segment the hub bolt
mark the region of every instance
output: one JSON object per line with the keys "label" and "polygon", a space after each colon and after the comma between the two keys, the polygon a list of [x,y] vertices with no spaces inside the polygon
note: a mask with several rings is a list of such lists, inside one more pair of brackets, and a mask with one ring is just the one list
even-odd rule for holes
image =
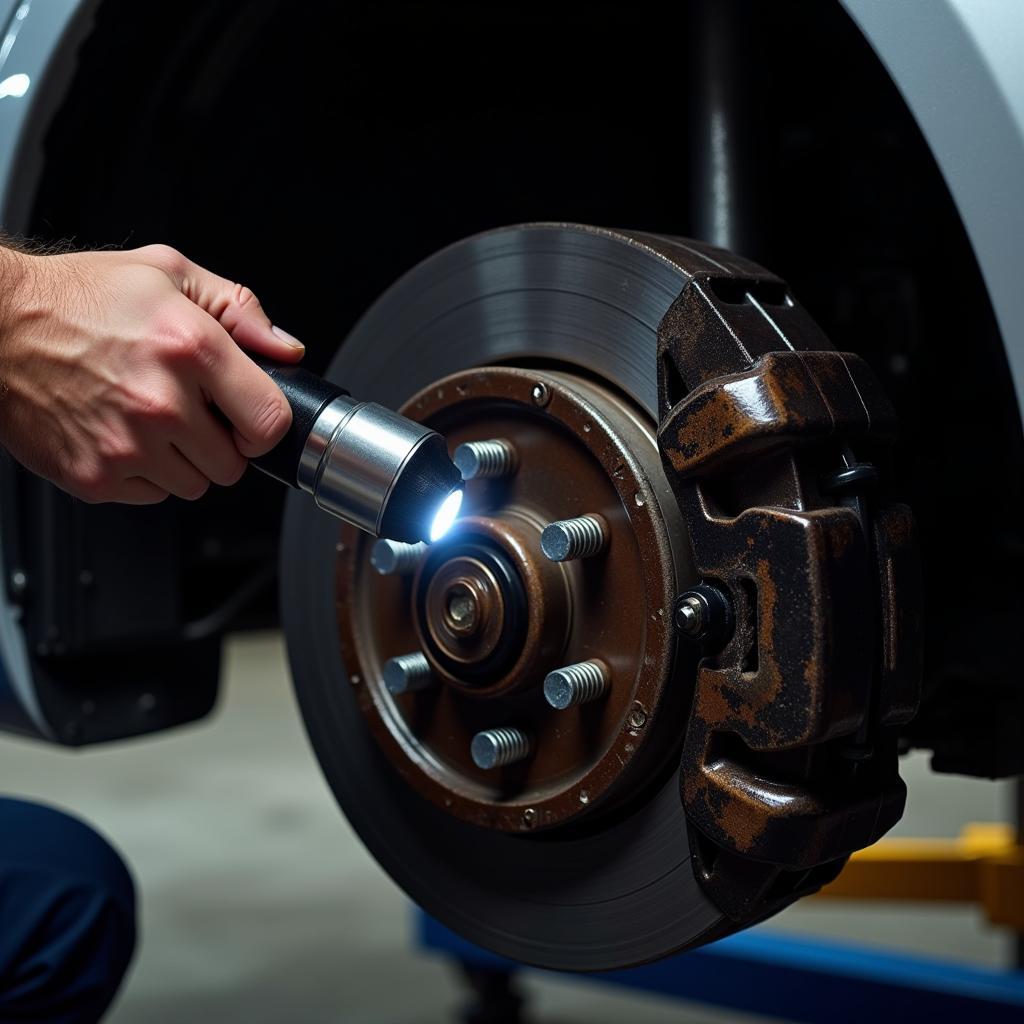
{"label": "hub bolt", "polygon": [[480,609],[478,599],[472,588],[463,582],[459,581],[449,589],[446,597],[445,614],[450,629],[458,635],[469,636],[476,632],[480,625]]}
{"label": "hub bolt", "polygon": [[523,760],[528,757],[531,751],[531,744],[528,736],[520,730],[511,726],[481,731],[474,736],[471,745],[471,755],[474,762],[480,769],[489,770],[507,765]]}
{"label": "hub bolt", "polygon": [[370,562],[374,569],[381,575],[407,575],[414,572],[428,549],[428,545],[424,543],[409,544],[385,539],[376,541],[371,551]]}
{"label": "hub bolt", "polygon": [[509,476],[515,471],[517,462],[515,449],[509,441],[500,439],[463,443],[457,447],[453,455],[453,461],[465,480],[484,478],[494,479]]}
{"label": "hub bolt", "polygon": [[541,547],[544,554],[549,560],[560,562],[590,557],[599,553],[606,547],[608,536],[604,520],[596,515],[586,515],[581,517],[553,522],[544,528],[541,538]]}
{"label": "hub bolt", "polygon": [[590,660],[558,669],[548,674],[544,681],[543,688],[545,698],[550,707],[560,710],[593,701],[601,697],[607,690],[609,683],[607,667],[601,662],[596,660]]}
{"label": "hub bolt", "polygon": [[531,393],[532,399],[537,406],[545,406],[549,400],[550,396],[549,390],[546,384],[542,382],[538,382],[534,384]]}
{"label": "hub bolt", "polygon": [[422,653],[415,652],[390,658],[385,664],[382,672],[385,686],[391,694],[396,695],[422,690],[433,682],[433,674],[429,663]]}

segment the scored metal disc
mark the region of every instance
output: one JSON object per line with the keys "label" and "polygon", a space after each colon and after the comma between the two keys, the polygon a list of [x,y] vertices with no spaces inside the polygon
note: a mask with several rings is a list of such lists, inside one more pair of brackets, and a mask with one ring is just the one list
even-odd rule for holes
{"label": "scored metal disc", "polygon": [[[522,836],[489,830],[458,820],[417,794],[383,755],[358,708],[341,659],[335,601],[336,522],[297,491],[287,498],[282,555],[282,614],[294,682],[305,723],[322,768],[341,807],[371,853],[402,888],[429,913],[471,941],[516,960],[556,969],[600,971],[648,962],[727,932],[731,926],[704,894],[694,876],[676,771],[603,823],[599,818],[586,833]],[[573,225],[528,225],[494,231],[459,242],[421,263],[387,291],[352,330],[327,375],[359,397],[395,408],[432,381],[469,367],[496,364],[574,366],[618,388],[655,418],[657,414],[656,329],[687,276],[657,249],[664,240]]]}

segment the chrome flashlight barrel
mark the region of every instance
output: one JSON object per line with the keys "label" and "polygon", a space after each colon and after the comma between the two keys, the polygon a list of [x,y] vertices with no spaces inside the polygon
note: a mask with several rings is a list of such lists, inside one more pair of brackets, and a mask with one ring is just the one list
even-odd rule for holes
{"label": "chrome flashlight barrel", "polygon": [[293,424],[288,434],[271,452],[252,461],[258,468],[281,481],[310,493],[319,508],[375,536],[411,543],[436,539],[435,521],[443,507],[449,507],[453,492],[461,494],[462,476],[448,455],[446,440],[435,431],[375,403],[356,400],[341,389],[302,369],[257,361],[283,390],[293,410]]}
{"label": "chrome flashlight barrel", "polygon": [[417,450],[432,438],[440,437],[434,431],[374,403],[357,401],[349,396],[340,396],[322,412],[304,448],[297,478],[298,487],[311,493],[320,508],[376,536],[381,536],[392,497],[404,471],[415,463]]}

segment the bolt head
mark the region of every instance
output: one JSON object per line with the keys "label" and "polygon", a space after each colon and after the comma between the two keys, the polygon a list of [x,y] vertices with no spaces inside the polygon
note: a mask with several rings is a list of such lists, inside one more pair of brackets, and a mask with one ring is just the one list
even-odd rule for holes
{"label": "bolt head", "polygon": [[682,632],[691,637],[698,638],[704,634],[707,628],[707,611],[703,602],[697,596],[686,596],[677,605],[675,617],[676,625]]}
{"label": "bolt head", "polygon": [[531,393],[532,399],[537,406],[545,406],[549,400],[550,394],[547,385],[542,382],[538,382],[534,384]]}
{"label": "bolt head", "polygon": [[645,710],[638,706],[632,709],[629,714],[627,720],[629,727],[634,730],[642,729],[646,724],[648,715]]}
{"label": "bolt head", "polygon": [[480,625],[480,607],[476,595],[471,588],[463,583],[459,582],[449,589],[445,597],[445,616],[451,629],[459,635],[469,635],[475,632]]}
{"label": "bolt head", "polygon": [[525,827],[531,828],[536,824],[537,818],[537,811],[533,808],[526,808],[522,814],[522,822]]}

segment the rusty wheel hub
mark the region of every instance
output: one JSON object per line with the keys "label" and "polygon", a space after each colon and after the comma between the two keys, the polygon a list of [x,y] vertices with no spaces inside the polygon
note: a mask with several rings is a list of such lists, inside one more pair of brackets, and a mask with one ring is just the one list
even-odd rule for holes
{"label": "rusty wheel hub", "polygon": [[[338,558],[338,620],[348,677],[359,680],[356,699],[375,738],[412,787],[451,815],[501,832],[550,829],[616,805],[678,744],[685,695],[667,685],[676,655],[670,621],[672,597],[687,580],[685,532],[660,467],[652,422],[629,401],[575,374],[488,366],[450,376],[423,389],[402,410],[442,432],[452,446],[500,440],[509,465],[468,481],[463,518],[449,536],[426,552],[413,572],[380,575],[370,564],[372,541],[345,530]],[[541,549],[544,526],[585,516],[595,517],[601,531],[600,550],[588,557],[554,561]],[[545,698],[543,681],[559,668],[593,662],[593,682],[572,693],[588,699],[557,710]],[[473,760],[474,738],[498,730],[520,738],[519,757],[486,769]],[[398,695],[388,691],[383,670],[390,659],[419,655],[429,664],[429,680]]]}

